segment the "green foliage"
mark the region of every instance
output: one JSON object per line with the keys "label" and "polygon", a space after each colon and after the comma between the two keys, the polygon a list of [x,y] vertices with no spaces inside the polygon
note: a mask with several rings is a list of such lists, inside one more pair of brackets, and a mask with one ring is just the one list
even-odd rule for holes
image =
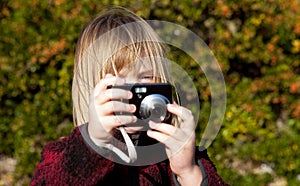
{"label": "green foliage", "polygon": [[[84,24],[108,5],[118,5],[128,7],[139,15],[146,19],[155,19],[175,22],[190,29],[199,35],[208,45],[214,53],[223,71],[227,88],[227,109],[222,128],[217,138],[209,149],[209,153],[216,164],[219,172],[224,179],[234,185],[251,185],[256,184],[265,185],[274,181],[277,177],[281,177],[290,185],[300,185],[296,178],[300,173],[300,135],[300,43],[299,0],[273,0],[261,1],[255,0],[233,1],[226,0],[208,1],[173,1],[169,0],[159,1],[100,1],[67,1],[63,0],[43,1],[0,1],[0,109],[1,124],[0,129],[0,154],[17,157],[18,163],[15,174],[19,184],[27,184],[39,159],[39,155],[44,145],[48,142],[69,134],[73,127],[72,120],[71,88],[74,53],[77,37]],[[179,53],[174,52],[173,57],[183,65],[193,79],[199,91],[201,106],[201,113],[198,132],[202,131],[210,113],[210,89],[205,77],[191,61]],[[256,169],[263,164],[272,168],[272,172],[257,173]]]}

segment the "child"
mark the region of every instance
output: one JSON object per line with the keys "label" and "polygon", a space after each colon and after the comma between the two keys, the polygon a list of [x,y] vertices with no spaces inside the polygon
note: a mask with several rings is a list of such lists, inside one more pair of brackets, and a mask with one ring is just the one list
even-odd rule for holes
{"label": "child", "polygon": [[[111,86],[133,83],[151,84],[156,83],[165,83],[169,81],[167,70],[164,60],[164,51],[162,43],[148,24],[138,16],[122,8],[114,8],[91,20],[83,29],[79,38],[76,51],[74,73],[72,92],[75,129],[69,136],[57,142],[53,142],[46,145],[42,153],[42,158],[35,171],[31,185],[179,185],[226,185],[218,175],[215,167],[208,157],[206,151],[199,152],[195,147],[195,134],[194,130],[195,124],[191,111],[175,103],[167,104],[167,109],[174,117],[171,124],[150,121],[148,128],[138,125],[139,120],[133,113],[137,110],[136,105],[119,100],[130,100],[134,94],[127,90],[113,87]],[[147,150],[147,145],[158,147],[153,150]],[[145,147],[141,150],[137,150],[140,146]],[[128,157],[124,151],[128,150]],[[128,113],[126,114],[114,114],[116,113]]]}

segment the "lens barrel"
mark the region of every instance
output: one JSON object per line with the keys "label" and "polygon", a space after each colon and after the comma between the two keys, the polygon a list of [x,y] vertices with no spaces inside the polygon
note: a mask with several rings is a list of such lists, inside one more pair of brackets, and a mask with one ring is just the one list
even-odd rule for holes
{"label": "lens barrel", "polygon": [[164,96],[160,94],[152,94],[147,96],[142,100],[140,107],[139,113],[141,117],[141,119],[149,119],[156,122],[162,122],[167,120],[170,116],[169,112],[167,110],[166,105],[171,102]]}

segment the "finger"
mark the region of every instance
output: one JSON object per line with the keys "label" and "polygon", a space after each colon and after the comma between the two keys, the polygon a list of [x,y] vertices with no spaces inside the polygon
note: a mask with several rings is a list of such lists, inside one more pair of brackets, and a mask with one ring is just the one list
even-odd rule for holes
{"label": "finger", "polygon": [[110,73],[106,74],[105,74],[104,78],[112,77],[114,76]]}
{"label": "finger", "polygon": [[183,120],[190,120],[191,118],[192,116],[193,118],[192,112],[184,107],[177,105],[179,104],[172,103],[174,104],[167,104],[167,107],[168,111],[176,115],[182,119]]}
{"label": "finger", "polygon": [[169,124],[160,123],[156,123],[152,121],[149,122],[149,127],[154,130],[161,132],[170,136],[174,133],[175,133],[175,132],[178,128],[175,127]]}
{"label": "finger", "polygon": [[100,80],[95,87],[95,92],[99,92],[99,91],[107,89],[108,86],[115,84],[115,83],[117,79],[117,77],[113,76],[106,76],[106,77]]}
{"label": "finger", "polygon": [[149,123],[149,127],[154,130],[172,137],[172,138],[180,140],[184,140],[186,138],[185,134],[182,130],[178,128],[173,126],[173,125],[161,123],[157,123],[150,121]]}
{"label": "finger", "polygon": [[171,149],[175,150],[180,148],[182,145],[182,143],[178,140],[169,136],[169,135],[162,133],[158,131],[150,130],[148,130],[147,133],[148,136],[160,142],[161,143],[165,144],[166,148],[171,150]]}
{"label": "finger", "polygon": [[167,140],[170,136],[166,134],[162,133],[158,131],[150,130],[148,130],[147,133],[147,135],[151,138],[155,139],[161,143],[165,144],[165,140],[166,142]]}
{"label": "finger", "polygon": [[105,120],[105,125],[109,128],[111,129],[116,128],[120,126],[126,125],[128,124],[135,123],[137,121],[137,117],[133,115],[132,116],[128,115],[110,115],[112,116],[107,116],[103,117],[104,122]]}
{"label": "finger", "polygon": [[173,114],[177,115],[182,121],[181,124],[189,124],[189,125],[183,127],[185,128],[187,127],[189,129],[194,129],[195,125],[194,117],[193,116],[192,112],[188,109],[184,107],[178,105],[174,103],[172,104],[168,104],[167,106],[167,110]]}
{"label": "finger", "polygon": [[119,78],[110,74],[106,74],[104,78],[99,81],[96,85],[94,90],[95,96],[99,95],[96,93],[98,93],[106,89],[107,89],[108,86],[111,86],[116,84],[121,85],[125,83],[124,79]]}
{"label": "finger", "polygon": [[98,110],[99,115],[106,116],[104,115],[113,114],[116,112],[123,112],[134,113],[136,109],[136,106],[133,104],[128,104],[123,102],[117,101],[112,101],[105,103],[99,107],[98,108],[99,112]]}
{"label": "finger", "polygon": [[102,91],[103,92],[99,94],[94,98],[96,99],[96,103],[101,104],[105,103],[106,102],[111,100],[122,99],[131,99],[133,95],[132,94],[131,92],[123,89],[117,89],[113,88],[115,89],[109,89]]}

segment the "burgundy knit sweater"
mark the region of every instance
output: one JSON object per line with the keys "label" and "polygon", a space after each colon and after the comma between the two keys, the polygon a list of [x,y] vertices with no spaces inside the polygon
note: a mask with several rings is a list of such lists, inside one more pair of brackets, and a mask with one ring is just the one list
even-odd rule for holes
{"label": "burgundy knit sweater", "polygon": [[[76,127],[70,135],[56,142],[52,142],[46,145],[42,152],[41,160],[36,169],[30,185],[114,185],[142,185],[140,186],[161,185],[165,186],[172,185],[178,185],[176,178],[170,168],[168,160],[163,161],[152,165],[142,166],[131,166],[119,164],[109,160],[101,156],[88,145],[86,143],[80,132],[79,127]],[[204,179],[201,185],[227,185],[219,176],[214,165],[210,160],[205,149],[205,151],[197,152],[195,157],[197,158],[203,173]]]}

